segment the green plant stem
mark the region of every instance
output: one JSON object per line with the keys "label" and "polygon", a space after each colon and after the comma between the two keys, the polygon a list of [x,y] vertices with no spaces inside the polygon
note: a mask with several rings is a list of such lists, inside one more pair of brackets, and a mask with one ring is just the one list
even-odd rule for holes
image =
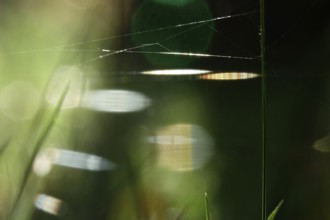
{"label": "green plant stem", "polygon": [[261,83],[262,95],[261,99],[262,105],[261,107],[262,111],[261,115],[262,125],[262,170],[261,168],[262,176],[261,182],[262,188],[262,192],[261,217],[262,220],[266,220],[266,165],[266,73],[265,54],[266,50],[265,45],[265,2],[264,0],[260,0],[260,41],[261,63],[261,75],[262,81]]}
{"label": "green plant stem", "polygon": [[205,218],[206,220],[210,220],[209,211],[208,196],[206,192],[204,195],[205,209]]}

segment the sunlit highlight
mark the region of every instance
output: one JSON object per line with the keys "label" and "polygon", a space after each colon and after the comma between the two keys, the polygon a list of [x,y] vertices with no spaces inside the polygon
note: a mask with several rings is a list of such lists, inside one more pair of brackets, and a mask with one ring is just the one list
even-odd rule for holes
{"label": "sunlit highlight", "polygon": [[67,150],[59,149],[55,149],[57,150],[57,154],[54,161],[54,164],[73,168],[89,170],[93,171],[112,170],[116,168],[116,165],[109,161],[101,157],[89,154],[78,152]]}
{"label": "sunlit highlight", "polygon": [[241,72],[225,72],[221,73],[213,73],[201,75],[200,74],[199,79],[208,80],[243,80],[255,78],[260,77],[260,75],[255,73]]}
{"label": "sunlit highlight", "polygon": [[180,145],[191,144],[195,142],[196,140],[189,137],[183,136],[174,135],[172,136],[164,136],[161,135],[157,136],[149,137],[148,140],[151,144],[152,143],[163,145]]}
{"label": "sunlit highlight", "polygon": [[172,170],[179,171],[188,171],[200,168],[206,164],[210,157],[212,153],[212,145],[213,141],[207,132],[199,126],[187,124],[179,124],[175,125],[169,126],[163,128],[158,131],[156,136],[147,137],[148,142],[152,143],[157,145],[158,151],[158,165],[165,168]]}
{"label": "sunlit highlight", "polygon": [[39,154],[36,159],[33,167],[35,173],[39,176],[44,176],[48,174],[52,168],[53,165],[57,165],[71,168],[87,170],[92,171],[108,171],[116,169],[116,165],[108,160],[104,158],[95,155],[62,149],[50,148]]}
{"label": "sunlit highlight", "polygon": [[210,71],[209,70],[191,69],[166,69],[162,70],[159,70],[143,71],[142,74],[153,75],[194,75],[210,73]]}
{"label": "sunlit highlight", "polygon": [[39,153],[34,161],[33,166],[33,170],[36,175],[42,177],[48,175],[51,170],[53,166],[54,161],[56,156],[56,149],[50,148]]}
{"label": "sunlit highlight", "polygon": [[63,109],[73,108],[78,106],[80,102],[82,97],[83,81],[83,73],[78,67],[74,66],[62,66],[57,69],[51,78],[46,95],[46,99],[51,105],[56,106],[59,100],[61,93],[69,83],[69,90],[62,105]]}
{"label": "sunlit highlight", "polygon": [[83,107],[98,111],[104,112],[125,113],[131,112],[140,111],[146,108],[151,104],[151,100],[142,94],[137,92],[125,90],[96,90],[92,91],[88,91],[86,95],[82,104]]}
{"label": "sunlit highlight", "polygon": [[54,215],[56,215],[56,216],[61,214],[61,208],[63,204],[64,203],[60,200],[56,198],[43,194],[39,194],[36,198],[34,203],[36,208],[47,213]]}

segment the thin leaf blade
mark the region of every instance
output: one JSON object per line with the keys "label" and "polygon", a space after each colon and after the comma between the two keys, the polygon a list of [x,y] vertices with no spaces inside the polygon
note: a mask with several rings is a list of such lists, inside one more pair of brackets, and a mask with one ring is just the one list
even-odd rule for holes
{"label": "thin leaf blade", "polygon": [[281,200],[280,202],[276,207],[271,213],[268,217],[267,220],[274,220],[276,215],[277,215],[278,212],[282,205],[283,205],[284,201],[285,200]]}

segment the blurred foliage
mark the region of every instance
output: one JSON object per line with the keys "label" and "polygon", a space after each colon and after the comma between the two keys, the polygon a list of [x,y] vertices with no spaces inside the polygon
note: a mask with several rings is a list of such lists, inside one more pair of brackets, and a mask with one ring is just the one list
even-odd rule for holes
{"label": "blurred foliage", "polygon": [[[148,51],[153,52],[164,51],[200,53],[204,53],[210,48],[211,40],[214,34],[213,28],[214,26],[214,22],[208,22],[204,24],[190,25],[179,27],[178,24],[185,24],[202,20],[207,20],[212,18],[212,14],[205,1],[190,1],[182,7],[178,7],[171,4],[160,4],[161,1],[148,0],[143,3],[136,11],[133,18],[132,27],[132,32],[135,33],[151,30],[156,30],[161,27],[164,30],[152,31],[148,33],[133,35],[132,39],[136,46],[153,43],[158,43],[155,45],[146,47],[141,49],[143,51]],[[145,56],[150,63],[156,68],[187,68],[192,61],[197,59],[193,57],[185,57],[167,56],[156,54],[150,54],[146,53]],[[178,26],[174,28],[168,28],[166,27]],[[174,2],[179,3],[179,1]]]}
{"label": "blurred foliage", "polygon": [[[184,26],[182,24],[255,10],[257,1],[147,0],[143,1],[67,0],[53,1],[41,0],[21,1],[2,0],[0,4],[0,135],[0,219],[6,220],[37,219],[136,219],[241,219],[257,219],[260,215],[260,161],[261,157],[260,134],[260,79],[241,81],[198,81],[188,77],[153,77],[137,78],[134,74],[143,68],[171,68],[202,67],[219,71],[259,69],[259,61],[215,59],[205,59],[146,53],[162,51],[206,53],[235,55],[239,51],[245,56],[255,55],[259,26],[255,22],[258,12],[248,16]],[[276,42],[269,47],[268,60],[269,76],[267,83],[268,93],[267,162],[268,204],[285,195],[287,205],[282,219],[328,219],[329,189],[329,166],[328,153],[329,113],[328,109],[329,81],[329,21],[319,15],[328,16],[327,1],[312,2],[318,7],[309,13],[302,9],[306,4],[296,1],[283,3],[285,7],[271,9],[269,20],[276,23],[268,26],[270,38]],[[197,124],[209,132],[214,141],[213,156],[201,167],[184,172],[175,170],[175,166],[160,167],[158,161],[160,153],[156,144],[146,141],[164,127],[178,123]],[[47,177],[38,177],[32,170],[31,165],[41,149],[54,147],[101,156],[117,164],[119,169],[109,172],[92,172],[55,165]],[[98,112],[80,106],[85,91],[97,89],[119,89],[141,92],[152,100],[150,108],[139,112],[123,114]],[[64,212],[57,217],[36,208],[35,200],[39,194],[46,194],[61,200]],[[163,144],[172,139],[190,143],[181,145],[183,154],[191,156],[189,147],[199,142],[186,135],[157,135]],[[61,109],[59,99],[69,80],[71,84]],[[274,220],[283,204],[282,200],[267,219]],[[139,53],[120,53],[130,47],[140,47]],[[123,75],[122,70],[134,71],[133,75]],[[290,28],[295,21],[300,25]],[[301,14],[308,14],[304,21]],[[209,197],[202,196],[207,190]],[[169,159],[178,158],[169,154]],[[105,50],[117,52],[113,55]]]}

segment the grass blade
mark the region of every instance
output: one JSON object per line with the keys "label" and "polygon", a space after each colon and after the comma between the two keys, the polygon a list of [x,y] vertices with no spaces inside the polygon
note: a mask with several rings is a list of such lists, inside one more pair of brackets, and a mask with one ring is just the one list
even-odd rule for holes
{"label": "grass blade", "polygon": [[271,213],[268,217],[267,220],[274,220],[276,215],[284,202],[284,200],[281,200],[280,202],[276,207]]}
{"label": "grass blade", "polygon": [[208,196],[206,192],[205,191],[204,197],[205,211],[205,218],[206,220],[210,220],[209,207],[208,200]]}
{"label": "grass blade", "polygon": [[13,204],[13,207],[11,211],[8,219],[12,219],[13,215],[15,212],[17,208],[27,184],[32,169],[33,163],[44,141],[51,130],[59,113],[65,98],[69,89],[69,82],[64,89],[56,106],[48,122],[47,122],[35,144],[33,147],[33,152],[24,173],[23,179],[17,195]]}
{"label": "grass blade", "polygon": [[261,220],[266,220],[266,154],[266,125],[267,127],[266,120],[266,109],[267,105],[266,94],[266,56],[266,42],[265,33],[266,35],[265,28],[265,0],[259,0],[260,8],[260,43],[261,65],[261,74],[262,78],[261,83],[261,122],[262,120],[261,127],[262,142],[261,151],[261,155],[262,159],[261,164]]}

